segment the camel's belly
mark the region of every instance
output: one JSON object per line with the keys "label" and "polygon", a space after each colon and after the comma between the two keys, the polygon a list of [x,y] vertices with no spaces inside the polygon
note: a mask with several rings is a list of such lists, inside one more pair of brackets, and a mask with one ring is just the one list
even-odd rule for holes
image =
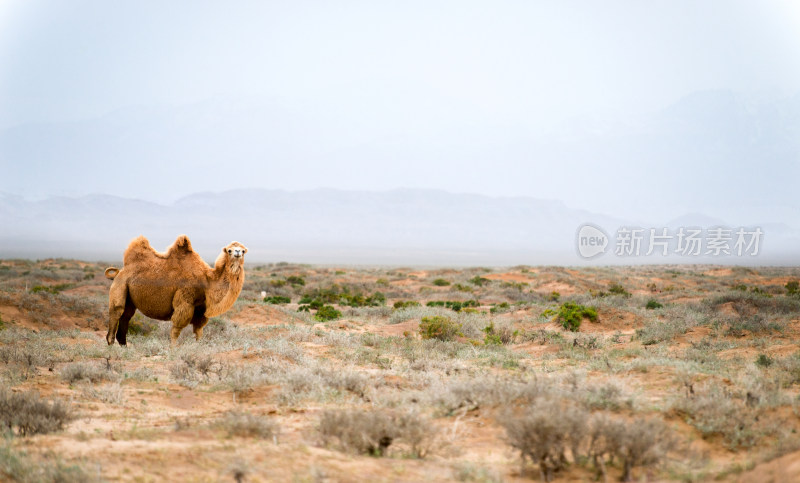
{"label": "camel's belly", "polygon": [[138,290],[130,290],[130,296],[131,300],[136,308],[146,316],[158,320],[168,320],[172,317],[173,310],[171,298],[166,298],[162,299],[159,297],[155,301],[153,297],[143,294]]}
{"label": "camel's belly", "polygon": [[148,317],[159,320],[170,320],[174,310],[173,301],[178,290],[187,290],[191,293],[187,294],[190,298],[197,298],[191,284],[182,287],[170,286],[165,286],[162,281],[143,277],[138,277],[128,281],[128,292],[131,300],[136,308],[142,313]]}

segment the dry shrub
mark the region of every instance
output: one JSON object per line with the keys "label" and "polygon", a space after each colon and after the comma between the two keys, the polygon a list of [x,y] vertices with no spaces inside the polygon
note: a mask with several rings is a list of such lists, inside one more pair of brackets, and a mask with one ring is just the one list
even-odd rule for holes
{"label": "dry shrub", "polygon": [[523,466],[529,460],[539,467],[540,478],[544,481],[551,481],[555,473],[562,469],[567,462],[566,453],[568,449],[578,448],[582,441],[584,432],[581,428],[586,428],[589,416],[589,412],[574,406],[566,406],[554,398],[539,399],[520,414],[508,412],[500,417],[499,421],[506,431],[508,444],[520,452]]}
{"label": "dry shrub", "polygon": [[9,431],[20,436],[28,436],[38,434],[44,434],[60,430],[74,418],[68,404],[56,399],[49,403],[40,399],[38,393],[33,392],[17,393],[12,392],[5,388],[0,388],[0,424]]}
{"label": "dry shrub", "polygon": [[758,403],[749,392],[744,399],[738,397],[726,387],[716,383],[708,383],[695,387],[690,385],[690,391],[676,400],[673,404],[673,408],[686,418],[687,422],[699,430],[705,439],[718,435],[723,436],[727,446],[733,449],[750,447],[756,444],[761,436],[758,423],[760,408],[756,407]]}
{"label": "dry shrub", "polygon": [[9,345],[0,347],[0,361],[8,365],[10,379],[17,380],[26,380],[34,376],[38,373],[37,367],[51,364],[52,360],[51,356],[44,347],[37,344],[32,344],[27,341],[23,343],[15,339],[20,332],[9,330],[3,332],[9,332]]}
{"label": "dry shrub", "polygon": [[255,415],[250,413],[235,411],[229,411],[213,425],[224,430],[225,430],[229,436],[245,437],[267,439],[277,437],[279,430],[277,423],[269,418]]}
{"label": "dry shrub", "polygon": [[568,454],[574,463],[579,463],[587,456],[599,473],[606,476],[606,463],[617,460],[622,464],[622,481],[630,481],[634,467],[658,465],[675,445],[675,439],[670,431],[660,419],[639,417],[631,421],[601,413],[591,415],[586,409],[555,398],[542,398],[520,412],[515,413],[509,410],[499,417],[499,422],[506,430],[508,443],[521,453],[523,467],[527,460],[538,466],[540,477],[543,481],[549,481],[569,463]]}
{"label": "dry shrub", "polygon": [[617,457],[622,465],[621,481],[630,481],[632,477],[632,469],[638,466],[653,466],[659,464],[665,457],[668,451],[674,448],[677,441],[661,419],[640,417],[631,421],[600,413],[593,416],[588,430],[589,440],[587,454],[599,472],[606,476],[606,461],[612,461]]}
{"label": "dry shrub", "polygon": [[322,413],[318,429],[325,444],[333,439],[337,440],[340,446],[344,449],[374,456],[384,456],[390,445],[398,441],[406,445],[412,456],[421,458],[428,454],[432,440],[435,435],[435,427],[426,419],[415,413],[407,413],[401,414],[378,410],[365,411],[355,410],[327,410]]}

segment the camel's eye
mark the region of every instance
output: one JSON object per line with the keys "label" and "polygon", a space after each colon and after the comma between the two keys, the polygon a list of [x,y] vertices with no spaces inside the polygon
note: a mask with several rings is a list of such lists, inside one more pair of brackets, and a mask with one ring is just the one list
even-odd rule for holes
{"label": "camel's eye", "polygon": [[231,251],[233,250],[229,249],[226,251],[230,254],[233,252]]}

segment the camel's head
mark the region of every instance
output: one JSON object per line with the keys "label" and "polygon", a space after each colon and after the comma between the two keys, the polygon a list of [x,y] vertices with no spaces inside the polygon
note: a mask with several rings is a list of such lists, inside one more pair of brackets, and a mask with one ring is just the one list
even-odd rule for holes
{"label": "camel's head", "polygon": [[245,254],[248,251],[246,247],[240,243],[234,241],[222,249],[230,258],[237,261],[242,262]]}

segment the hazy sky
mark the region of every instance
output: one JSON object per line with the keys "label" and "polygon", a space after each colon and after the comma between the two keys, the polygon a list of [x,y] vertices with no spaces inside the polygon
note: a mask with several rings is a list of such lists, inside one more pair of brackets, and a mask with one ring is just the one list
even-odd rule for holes
{"label": "hazy sky", "polygon": [[[213,102],[250,104],[273,110],[289,127],[257,129],[236,139],[236,145],[284,136],[282,147],[259,148],[258,154],[204,161],[201,153],[186,157],[184,166],[209,169],[196,178],[179,177],[171,183],[170,197],[210,189],[245,187],[308,189],[324,186],[358,189],[421,187],[499,195],[520,195],[564,200],[576,208],[624,209],[624,199],[613,194],[646,180],[647,171],[607,177],[606,204],[582,193],[594,179],[591,154],[573,158],[569,167],[554,169],[552,156],[540,163],[530,143],[544,143],[575,123],[612,121],[632,124],[696,91],[727,90],[749,96],[790,97],[800,93],[800,3],[793,1],[426,1],[136,2],[3,0],[0,4],[0,129],[22,124],[92,120],[129,108],[167,109]],[[101,172],[68,180],[55,166],[49,179],[46,159],[26,174],[18,169],[0,181],[0,191],[37,196],[101,192],[108,181]],[[162,186],[120,187],[120,194],[163,200]],[[1,165],[26,164],[19,151],[0,147]],[[221,181],[214,165],[235,162],[239,174]],[[114,147],[104,147],[109,177],[125,175],[114,166]],[[81,168],[81,150],[63,157]],[[793,203],[788,197],[774,203]]]}

